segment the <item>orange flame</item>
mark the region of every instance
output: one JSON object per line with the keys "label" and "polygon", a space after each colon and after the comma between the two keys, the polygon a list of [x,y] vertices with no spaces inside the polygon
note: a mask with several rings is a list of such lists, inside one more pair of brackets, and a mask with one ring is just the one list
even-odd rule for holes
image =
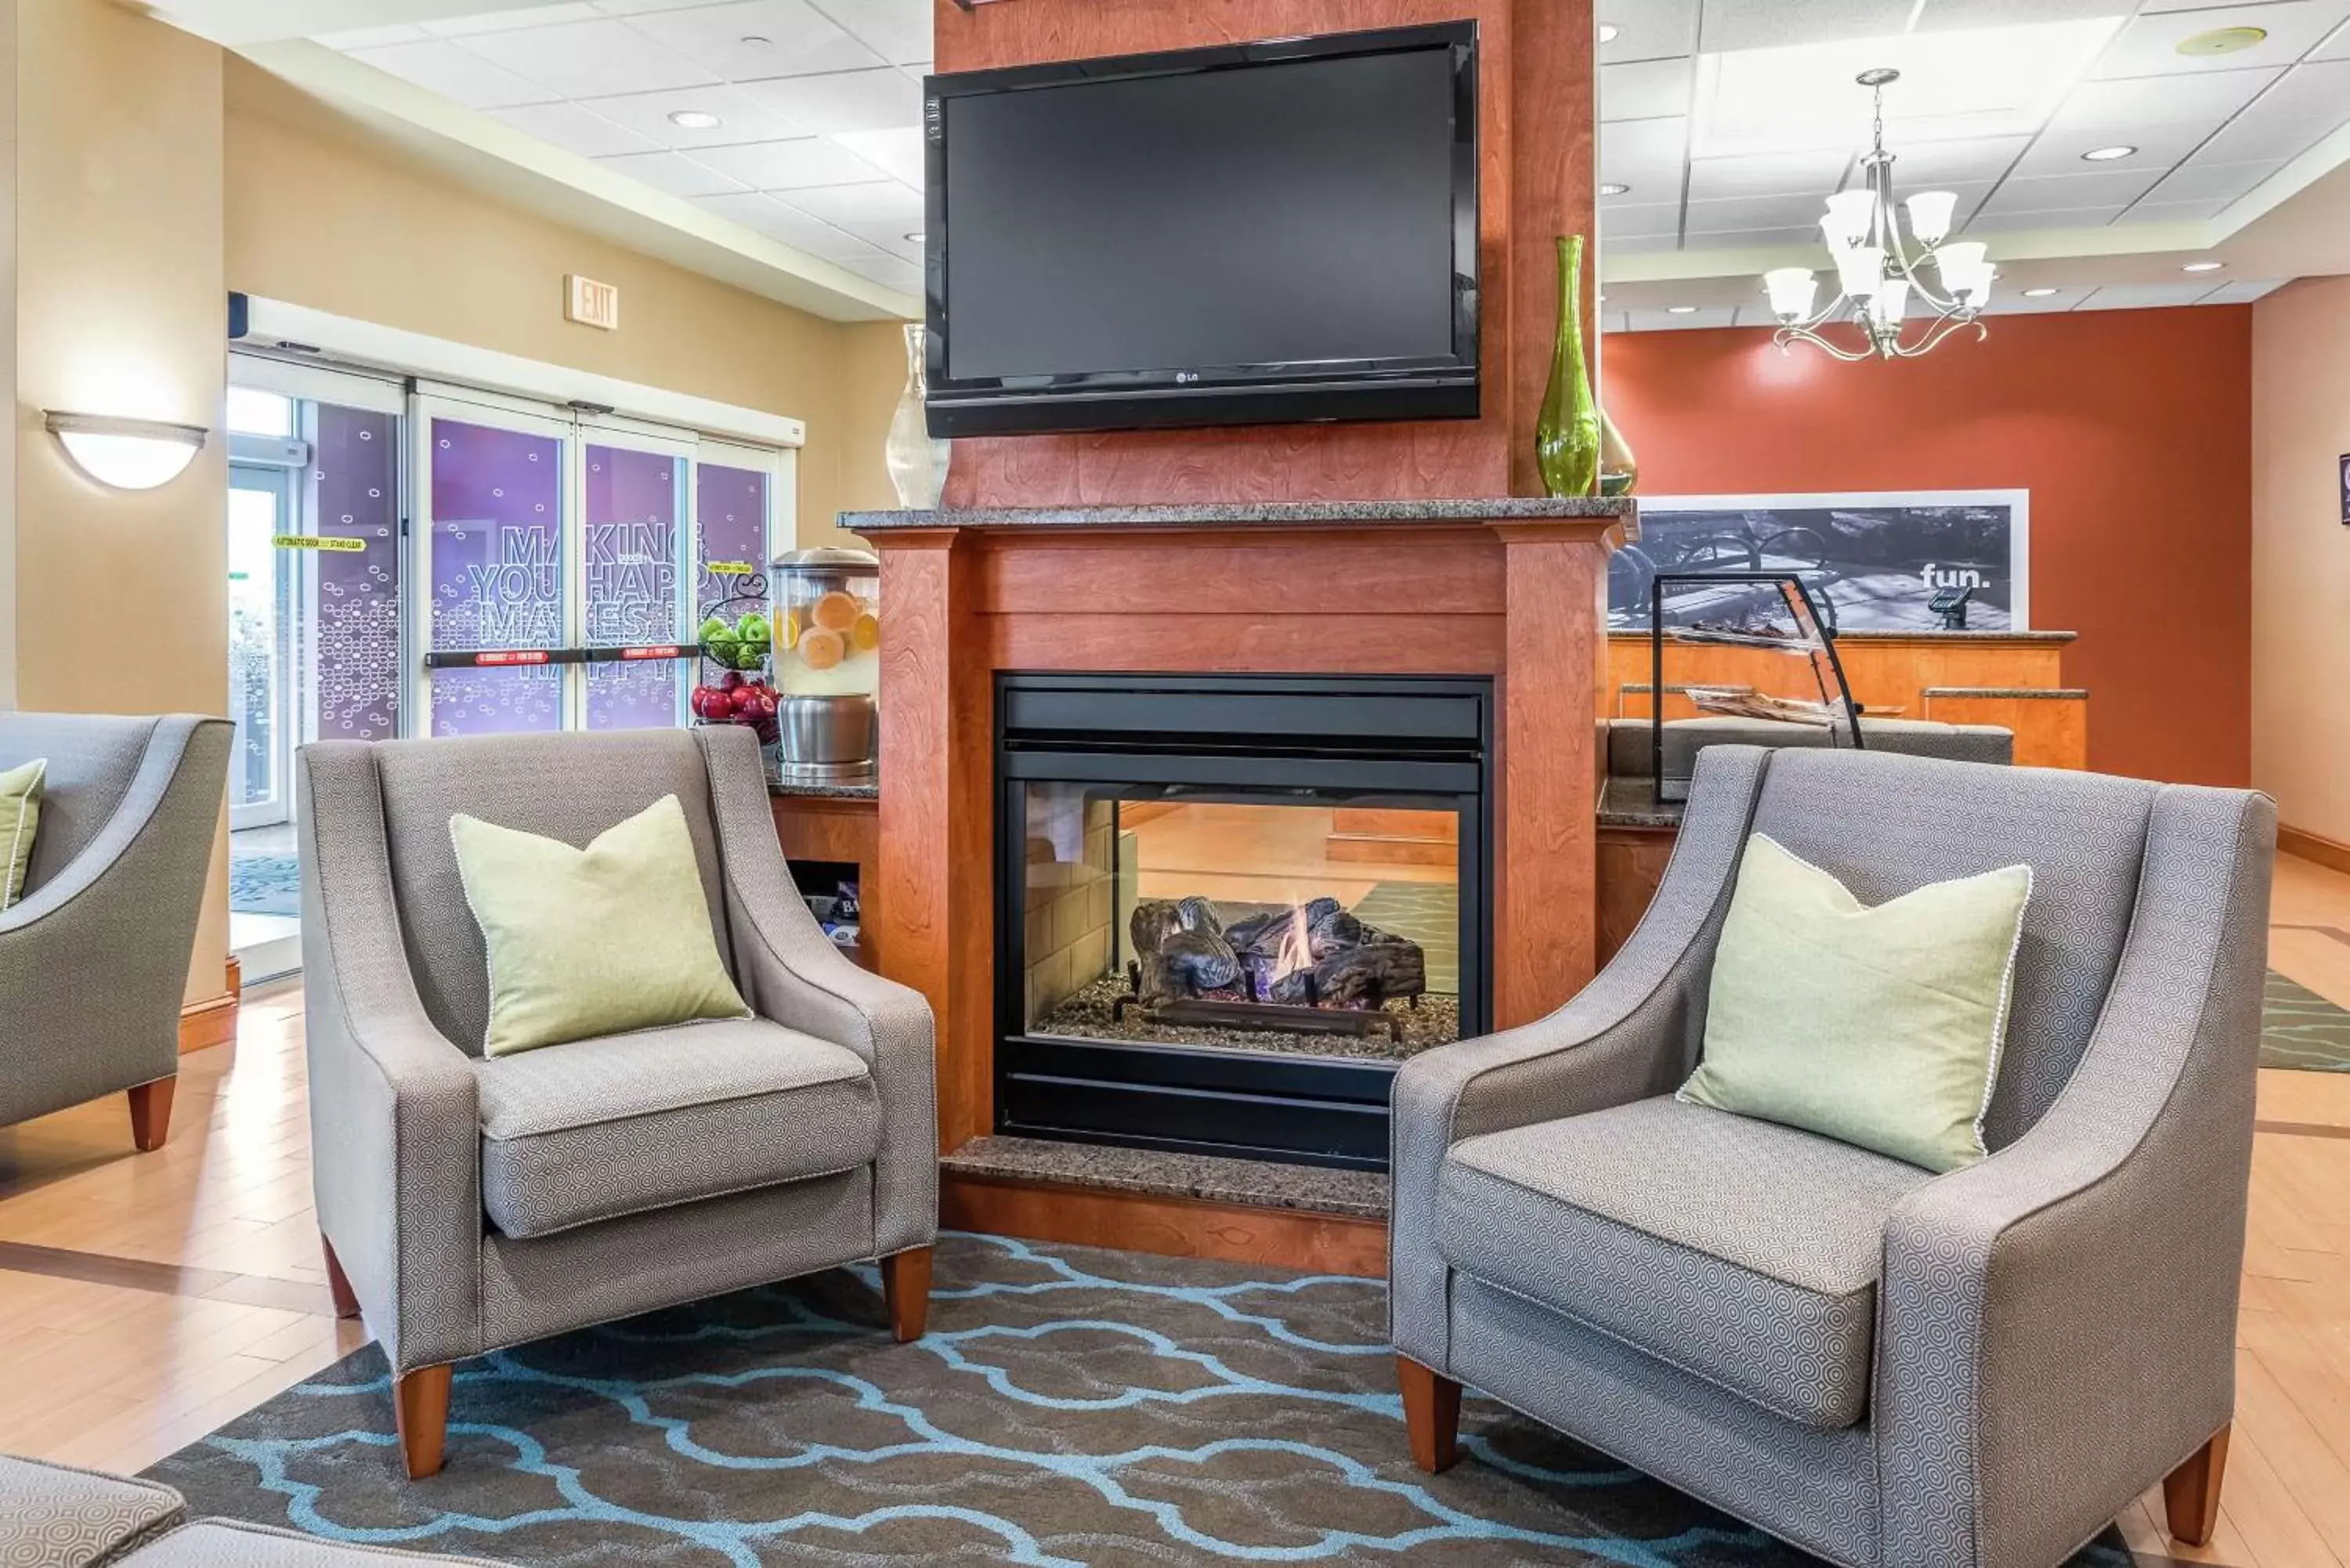
{"label": "orange flame", "polygon": [[1304,907],[1294,902],[1290,925],[1279,947],[1272,978],[1274,983],[1299,971],[1310,968],[1313,961],[1310,944],[1310,934],[1306,915]]}

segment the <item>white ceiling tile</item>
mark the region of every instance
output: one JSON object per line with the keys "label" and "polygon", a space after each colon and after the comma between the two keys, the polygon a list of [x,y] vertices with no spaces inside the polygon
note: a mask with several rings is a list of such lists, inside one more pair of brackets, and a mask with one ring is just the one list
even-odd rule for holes
{"label": "white ceiling tile", "polygon": [[884,58],[896,64],[929,63],[932,57],[932,18],[930,0],[816,0],[816,7]]}
{"label": "white ceiling tile", "polygon": [[619,20],[607,18],[470,36],[463,41],[464,47],[494,63],[556,89],[560,96],[583,99],[712,83],[717,79],[710,71],[656,45]]}
{"label": "white ceiling tile", "polygon": [[2282,74],[2282,67],[2270,67],[2078,82],[2048,122],[2046,131],[2126,141],[2153,125],[2187,124],[2213,129],[2241,109]]}
{"label": "white ceiling tile", "polygon": [[860,223],[845,225],[847,231],[858,238],[902,259],[919,264],[924,259],[925,249],[922,242],[909,236],[921,233],[920,229],[908,230],[894,223]]}
{"label": "white ceiling tile", "polygon": [[1993,182],[2004,176],[2031,144],[2031,137],[2005,136],[1918,143],[1897,143],[1889,149],[1897,155],[1894,168],[1897,190],[1903,192]]}
{"label": "white ceiling tile", "polygon": [[697,160],[749,187],[764,191],[786,191],[881,179],[883,171],[827,139],[805,138],[797,140],[702,149],[694,153]]}
{"label": "white ceiling tile", "polygon": [[418,23],[428,35],[455,36],[562,22],[597,19],[598,11],[584,0],[577,0],[573,3],[480,12]]}
{"label": "white ceiling tile", "polygon": [[2199,303],[2214,305],[2251,303],[2282,286],[2286,280],[2243,280],[2223,284]]}
{"label": "white ceiling tile", "polygon": [[1700,0],[1596,0],[1595,21],[1616,29],[1616,36],[1598,46],[1599,59],[1607,64],[1690,55],[1697,47]]}
{"label": "white ceiling tile", "polygon": [[2306,58],[2314,61],[2326,61],[2350,58],[2350,22],[2346,22],[2328,38],[2310,52]]}
{"label": "white ceiling tile", "polygon": [[1604,244],[1618,239],[1677,237],[1679,232],[1681,206],[1677,202],[1602,206],[1598,214],[1598,228]]}
{"label": "white ceiling tile", "polygon": [[1818,222],[1825,213],[1824,197],[1815,193],[1689,201],[1684,231],[1690,235],[1715,235],[1741,231],[1766,229],[1793,230],[1801,237],[1816,238]]}
{"label": "white ceiling tile", "polygon": [[927,183],[927,150],[919,127],[897,129],[838,132],[830,140],[892,177],[918,188]]}
{"label": "white ceiling tile", "polygon": [[2128,0],[1924,0],[1913,30],[1922,33],[1987,29],[2050,21],[2116,17],[2128,9]]}
{"label": "white ceiling tile", "polygon": [[847,269],[882,286],[906,293],[920,294],[925,287],[923,267],[893,255],[878,254],[871,257],[847,259],[841,264]]}
{"label": "white ceiling tile", "polygon": [[733,222],[824,259],[837,260],[868,257],[881,253],[877,246],[806,214],[775,198],[762,193],[742,192],[696,198],[696,204]]}
{"label": "white ceiling tile", "polygon": [[664,151],[626,155],[598,160],[605,166],[670,194],[683,197],[698,197],[746,189],[743,183],[675,151]]}
{"label": "white ceiling tile", "polygon": [[1742,196],[1804,194],[1823,200],[1839,187],[1850,162],[1846,153],[1838,150],[1828,151],[1757,154],[1744,157],[1700,158],[1690,161],[1689,195],[1692,201]]}
{"label": "white ceiling tile", "polygon": [[2174,171],[2147,194],[2147,202],[2181,202],[2210,199],[2230,202],[2243,196],[2282,166],[2282,161],[2260,161],[2242,162],[2205,162],[2199,160]]}
{"label": "white ceiling tile", "polygon": [[1825,41],[1894,36],[1906,31],[1916,0],[1704,0],[1700,47],[1708,53],[1781,47]]}
{"label": "white ceiling tile", "polygon": [[1708,306],[1678,315],[1669,308],[1640,308],[1627,312],[1629,329],[1635,331],[1678,330],[1731,327],[1735,324],[1736,306]]}
{"label": "white ceiling tile", "polygon": [[1599,70],[1599,100],[1602,121],[1636,119],[1684,115],[1689,111],[1695,61],[1690,57],[1680,57],[1602,65]]}
{"label": "white ceiling tile", "polygon": [[738,89],[820,135],[920,127],[922,95],[918,82],[899,69],[884,68],[803,76],[748,82]]}
{"label": "white ceiling tile", "polygon": [[2108,286],[2096,288],[2079,307],[2085,309],[2151,308],[2173,307],[2193,305],[2209,294],[2218,286],[2207,281],[2180,284]]}
{"label": "white ceiling tile", "polygon": [[1599,132],[1599,167],[1601,182],[1628,185],[1633,200],[1653,201],[1668,197],[1677,201],[1680,195],[1687,149],[1687,120],[1680,119],[1665,119],[1603,125]]}
{"label": "white ceiling tile", "polygon": [[2126,204],[2143,196],[2158,180],[2160,171],[2124,170],[2026,177],[2011,177],[1995,190],[1983,206],[1986,215],[2030,212],[2061,213]]}
{"label": "white ceiling tile", "polygon": [[1979,212],[1966,222],[1962,231],[1968,237],[1981,237],[1988,234],[2078,229],[2105,226],[2119,219],[2127,209],[2126,205],[2116,205],[2065,211],[2039,211]]}
{"label": "white ceiling tile", "polygon": [[2198,161],[2221,162],[2293,158],[2350,119],[2350,59],[2298,65],[2219,131],[2198,155]]}
{"label": "white ceiling tile", "polygon": [[2233,203],[2225,199],[2209,198],[2179,201],[2142,200],[2128,209],[2125,218],[2130,223],[2170,223],[2203,222],[2216,216]]}
{"label": "white ceiling tile", "polygon": [[631,18],[630,26],[731,81],[738,81],[879,67],[889,63],[804,0],[737,0],[733,3],[650,13]]}
{"label": "white ceiling tile", "polygon": [[[808,136],[810,129],[729,87],[702,87],[580,99],[581,106],[660,146],[682,150],[792,139]],[[715,116],[720,122],[714,127],[691,129],[676,124],[671,116],[680,112],[695,112]]]}
{"label": "white ceiling tile", "polygon": [[570,101],[493,109],[490,113],[519,131],[585,157],[598,158],[658,150],[658,144]]}
{"label": "white ceiling tile", "polygon": [[[2129,133],[2111,132],[2045,131],[2016,164],[2013,172],[2020,177],[2076,173],[2148,171],[2158,173],[2167,172],[2195,151],[2217,125],[2147,124]],[[2083,157],[2087,151],[2125,145],[2135,150],[2118,158],[2091,161]]]}
{"label": "white ceiling tile", "polygon": [[[2345,19],[2342,0],[2272,0],[2261,4],[2208,6],[2190,10],[2150,11],[2128,22],[2100,58],[2091,74],[2098,78],[2229,70],[2285,65],[2298,59]],[[2205,31],[2228,26],[2254,26],[2265,29],[2268,37],[2249,48],[2220,56],[2189,56],[2178,54],[2178,44]]]}
{"label": "white ceiling tile", "polygon": [[712,0],[589,0],[596,9],[608,15],[626,16],[670,9],[677,9],[709,5]]}
{"label": "white ceiling tile", "polygon": [[1813,244],[1820,240],[1816,223],[1805,223],[1795,226],[1742,229],[1721,232],[1687,234],[1682,249],[1690,251],[1706,250],[1773,248]]}
{"label": "white ceiling tile", "polygon": [[494,64],[449,40],[429,40],[353,51],[350,57],[473,109],[487,109],[550,101],[565,95]]}
{"label": "white ceiling tile", "polygon": [[1629,237],[1606,239],[1605,249],[1609,254],[1629,256],[1670,253],[1679,249],[1679,236],[1657,236],[1653,237]]}
{"label": "white ceiling tile", "polygon": [[346,52],[399,43],[422,41],[432,37],[421,27],[412,24],[392,24],[318,35],[312,40],[333,49]]}
{"label": "white ceiling tile", "polygon": [[826,186],[793,191],[785,198],[789,203],[816,217],[833,223],[880,222],[903,223],[907,231],[920,227],[924,220],[924,202],[921,192],[890,180],[871,182]]}
{"label": "white ceiling tile", "polygon": [[2083,287],[2065,287],[2050,296],[2026,298],[2022,289],[2007,285],[1995,286],[1985,313],[1992,316],[2061,313],[2074,309],[2093,290]]}

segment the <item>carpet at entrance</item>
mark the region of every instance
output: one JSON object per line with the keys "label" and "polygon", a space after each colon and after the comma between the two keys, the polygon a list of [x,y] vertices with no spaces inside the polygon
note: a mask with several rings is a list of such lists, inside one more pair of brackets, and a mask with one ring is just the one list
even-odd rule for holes
{"label": "carpet at entrance", "polygon": [[[1803,1555],[1488,1402],[1469,1401],[1463,1463],[1431,1480],[1408,1462],[1378,1282],[966,1236],[941,1240],[930,1336],[913,1346],[889,1343],[871,1269],[826,1273],[463,1363],[456,1376],[447,1470],[412,1485],[399,1471],[381,1355],[369,1347],[148,1471],[185,1492],[193,1511],[283,1524],[320,1534],[567,1568],[630,1564],[973,1565],[994,1563],[1110,1568],[1288,1562],[1509,1568],[1590,1563],[1655,1568],[1802,1564]],[[2121,1568],[2129,1554],[2111,1530],[2080,1562]]]}

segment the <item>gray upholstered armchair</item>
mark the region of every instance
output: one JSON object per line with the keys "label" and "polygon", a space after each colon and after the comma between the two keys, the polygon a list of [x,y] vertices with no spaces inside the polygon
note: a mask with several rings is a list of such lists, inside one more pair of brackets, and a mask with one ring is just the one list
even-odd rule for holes
{"label": "gray upholstered armchair", "polygon": [[44,800],[21,900],[0,914],[0,1125],[11,1124],[114,1092],[128,1091],[134,1143],[142,1152],[165,1142],[177,1071],[179,1023],[226,777],[231,729],[223,720],[181,715],[151,717],[0,712],[0,771],[47,758]]}
{"label": "gray upholstered armchair", "polygon": [[[1392,1312],[1414,1456],[1428,1469],[1451,1463],[1461,1383],[1465,1383],[1817,1554],[1855,1568],[2043,1568],[2060,1563],[2157,1480],[2166,1480],[2172,1533],[2200,1542],[2212,1526],[2230,1420],[2274,813],[2259,794],[1878,754],[1721,747],[1703,753],[1677,852],[1647,919],[1593,985],[1543,1022],[1419,1056],[1395,1088]],[[2017,962],[2006,1054],[1988,1108],[1989,1159],[1942,1177],[1802,1132],[1674,1101],[1701,1041],[1711,958],[1749,832],[1766,832],[1875,904],[1926,883],[2027,860],[2036,873]],[[2162,1259],[2160,1287],[2146,1285],[2147,1259]]]}
{"label": "gray upholstered armchair", "polygon": [[[906,1341],[922,1333],[938,1199],[931,1016],[920,995],[857,968],[826,939],[795,891],[777,841],[753,735],[736,727],[311,746],[298,771],[307,1023],[316,1202],[339,1311],[364,1314],[395,1371],[395,1411],[411,1476],[440,1469],[452,1364],[471,1355],[622,1316],[862,1260],[881,1260],[894,1333]],[[557,1045],[490,1060],[480,1055],[488,1006],[484,944],[463,895],[448,827],[454,812],[580,845],[670,794],[681,800],[695,845],[720,950],[754,1016]]]}

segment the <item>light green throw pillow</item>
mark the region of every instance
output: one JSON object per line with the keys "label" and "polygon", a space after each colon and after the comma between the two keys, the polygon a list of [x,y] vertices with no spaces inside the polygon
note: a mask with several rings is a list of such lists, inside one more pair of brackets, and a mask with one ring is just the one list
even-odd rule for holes
{"label": "light green throw pillow", "polygon": [[1758,833],[1748,841],[1714,961],[1701,1064],[1679,1095],[1685,1101],[1804,1129],[1941,1173],[1970,1165],[1984,1157],[1981,1125],[2006,1033],[2014,961],[2033,875],[2025,864],[1926,886],[1875,908],[1864,908],[1837,878]]}
{"label": "light green throw pillow", "polygon": [[42,805],[47,763],[46,759],[37,759],[0,773],[0,910],[5,910],[19,900],[27,871]]}
{"label": "light green throw pillow", "polygon": [[600,835],[585,848],[455,814],[449,826],[466,897],[484,937],[490,972],[490,1005],[484,1051],[491,1057],[583,1039],[705,1019],[745,1017],[751,1013],[721,961],[689,829],[680,802],[671,794]]}

